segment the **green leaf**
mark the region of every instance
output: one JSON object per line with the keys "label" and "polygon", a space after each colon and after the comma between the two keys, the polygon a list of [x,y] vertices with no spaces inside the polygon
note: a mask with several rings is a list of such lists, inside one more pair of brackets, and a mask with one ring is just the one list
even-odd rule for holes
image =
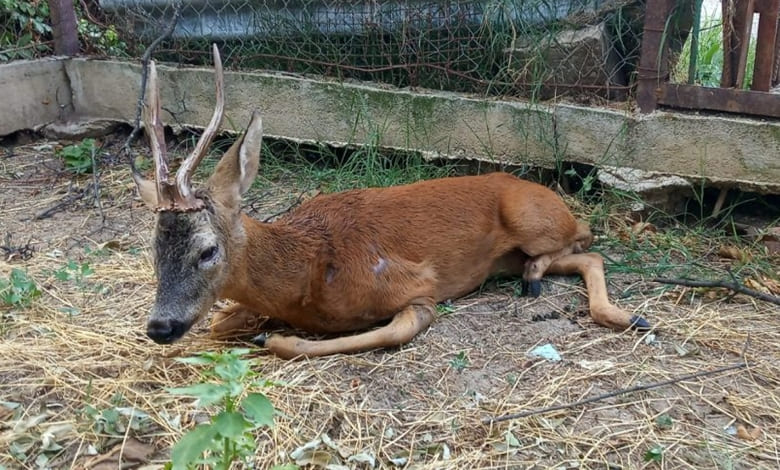
{"label": "green leaf", "polygon": [[668,429],[672,427],[673,423],[673,421],[671,417],[667,414],[660,414],[656,419],[656,424],[658,428],[663,429]]}
{"label": "green leaf", "polygon": [[204,451],[212,446],[213,440],[217,436],[218,432],[214,426],[207,424],[203,424],[196,427],[183,436],[174,446],[171,453],[172,470],[186,470],[189,464],[199,459]]}
{"label": "green leaf", "polygon": [[203,356],[192,356],[194,357],[175,358],[176,361],[187,364],[200,365],[209,365],[215,363],[215,359]]}
{"label": "green leaf", "polygon": [[651,461],[660,463],[663,459],[663,449],[660,445],[656,445],[645,453],[643,457],[646,462],[650,462]]}
{"label": "green leaf", "polygon": [[265,426],[272,427],[274,424],[273,418],[275,410],[269,399],[264,395],[260,393],[251,393],[246,396],[240,405],[247,417],[257,426]]}
{"label": "green leaf", "polygon": [[213,422],[212,426],[216,428],[218,432],[222,437],[234,440],[243,435],[246,430],[248,429],[250,424],[240,413],[223,411],[216,416]]}
{"label": "green leaf", "polygon": [[288,463],[286,464],[276,465],[270,468],[272,469],[269,470],[300,470],[300,467],[297,465],[292,463]]}
{"label": "green leaf", "polygon": [[189,386],[165,389],[170,393],[175,394],[192,396],[197,398],[197,406],[207,406],[222,400],[229,393],[229,389],[227,385],[221,384],[201,383]]}

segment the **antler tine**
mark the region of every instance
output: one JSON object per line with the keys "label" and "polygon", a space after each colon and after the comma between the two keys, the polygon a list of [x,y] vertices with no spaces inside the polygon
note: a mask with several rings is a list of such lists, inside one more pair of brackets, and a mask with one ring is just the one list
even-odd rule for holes
{"label": "antler tine", "polygon": [[189,207],[194,208],[200,207],[200,204],[196,202],[191,189],[191,178],[194,171],[205,156],[221,124],[224,113],[224,83],[222,63],[218,47],[214,44],[213,49],[216,89],[216,100],[215,109],[210,122],[205,129],[194,150],[181,165],[176,175],[176,183],[179,194],[182,198],[181,202]]}
{"label": "antler tine", "polygon": [[152,60],[149,64],[149,74],[146,93],[147,98],[146,111],[144,114],[144,122],[155,166],[155,181],[157,192],[157,196],[158,206],[162,207],[173,203],[170,192],[170,184],[168,180],[169,173],[166,159],[166,155],[163,124],[160,117],[161,109],[155,62]]}

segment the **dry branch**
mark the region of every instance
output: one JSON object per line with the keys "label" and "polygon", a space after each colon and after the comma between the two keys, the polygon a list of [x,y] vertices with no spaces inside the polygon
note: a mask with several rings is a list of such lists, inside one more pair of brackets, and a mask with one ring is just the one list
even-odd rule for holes
{"label": "dry branch", "polygon": [[[175,8],[172,19],[162,34],[155,39],[146,49],[141,59],[142,66],[141,81],[135,116],[133,129],[122,147],[122,152],[130,154],[130,146],[137,136],[140,131],[140,125],[144,102],[146,86],[148,76],[149,62],[154,51],[159,45],[163,41],[169,37],[173,32],[180,16],[181,12],[181,3],[176,2]],[[130,157],[130,165],[134,168],[134,161]]]}
{"label": "dry branch", "polygon": [[775,296],[757,291],[746,287],[735,281],[704,281],[681,279],[654,278],[653,281],[658,283],[680,285],[690,287],[723,288],[728,289],[734,292],[748,295],[773,304],[780,305],[780,297]]}

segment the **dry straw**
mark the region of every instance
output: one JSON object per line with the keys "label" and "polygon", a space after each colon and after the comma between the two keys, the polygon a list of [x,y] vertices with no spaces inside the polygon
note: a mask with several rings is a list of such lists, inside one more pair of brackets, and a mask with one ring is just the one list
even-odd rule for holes
{"label": "dry straw", "polygon": [[[257,352],[259,374],[279,384],[264,390],[277,408],[276,427],[258,432],[257,469],[294,461],[289,454],[308,442],[319,439],[320,456],[346,468],[367,468],[372,457],[376,468],[667,468],[671,469],[776,468],[780,465],[780,367],[780,312],[777,307],[746,297],[706,301],[683,286],[665,290],[636,276],[610,276],[615,292],[631,286],[634,295],[618,303],[647,317],[659,328],[654,337],[617,333],[595,326],[584,313],[584,293],[578,280],[557,278],[546,284],[542,298],[531,300],[514,297],[512,284],[494,284],[458,302],[429,329],[400,349],[288,362]],[[101,220],[88,196],[42,221],[31,217],[93,181],[61,174],[46,142],[17,147],[0,160],[0,222],[16,243],[30,242],[37,250],[31,260],[0,263],[0,274],[5,279],[12,268],[25,270],[43,292],[28,308],[1,307],[0,378],[0,463],[8,468],[37,468],[35,461],[43,452],[50,468],[118,468],[117,455],[125,459],[140,445],[148,451],[147,468],[159,468],[182,433],[209,416],[189,399],[169,395],[164,389],[199,381],[199,368],[176,362],[174,358],[235,346],[209,340],[202,324],[178,344],[167,347],[155,345],[144,336],[144,321],[154,296],[154,279],[147,248],[153,218],[135,198],[127,169],[109,166],[100,176],[105,224]],[[693,377],[669,386],[612,397],[595,403],[497,423],[483,424],[486,418],[574,402],[618,389],[667,380],[735,363],[749,334],[752,343],[745,358],[750,366],[711,377]],[[54,274],[69,262],[87,263],[94,273],[82,279],[61,280]],[[558,364],[528,357],[529,349],[551,342],[564,358]],[[99,427],[88,409],[120,411],[119,428]],[[127,426],[127,416],[141,412],[149,416],[137,430]],[[99,467],[93,453],[114,455]],[[286,187],[271,193],[300,194],[300,189]],[[13,456],[18,449],[26,450],[26,461]]]}

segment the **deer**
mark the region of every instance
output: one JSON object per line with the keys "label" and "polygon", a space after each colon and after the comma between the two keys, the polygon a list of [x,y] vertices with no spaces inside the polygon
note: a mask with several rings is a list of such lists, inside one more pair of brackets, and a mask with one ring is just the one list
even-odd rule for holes
{"label": "deer", "polygon": [[[559,195],[547,187],[501,172],[472,176],[454,176],[391,187],[360,189],[315,196],[272,222],[257,221],[241,211],[241,200],[259,171],[263,127],[260,112],[254,111],[244,132],[223,155],[205,184],[193,189],[192,176],[219,130],[224,114],[224,79],[219,49],[213,45],[216,92],[214,114],[191,153],[182,162],[172,180],[169,176],[155,61],[150,61],[143,121],[154,163],[154,181],[147,179],[133,167],[133,177],[142,201],[156,213],[152,252],[157,281],[156,296],[147,324],[147,336],[159,345],[177,341],[211,310],[218,299],[231,299],[233,304],[212,314],[210,336],[222,340],[258,334],[251,341],[283,359],[320,356],[402,346],[428,327],[437,317],[436,303],[470,294],[491,276],[521,276],[524,294],[540,296],[543,275],[581,275],[587,290],[590,316],[595,323],[616,330],[649,330],[650,323],[614,305],[608,300],[603,257],[588,250],[594,238],[587,224],[576,219]],[[264,319],[273,319],[325,339],[312,339],[261,331]]]}

